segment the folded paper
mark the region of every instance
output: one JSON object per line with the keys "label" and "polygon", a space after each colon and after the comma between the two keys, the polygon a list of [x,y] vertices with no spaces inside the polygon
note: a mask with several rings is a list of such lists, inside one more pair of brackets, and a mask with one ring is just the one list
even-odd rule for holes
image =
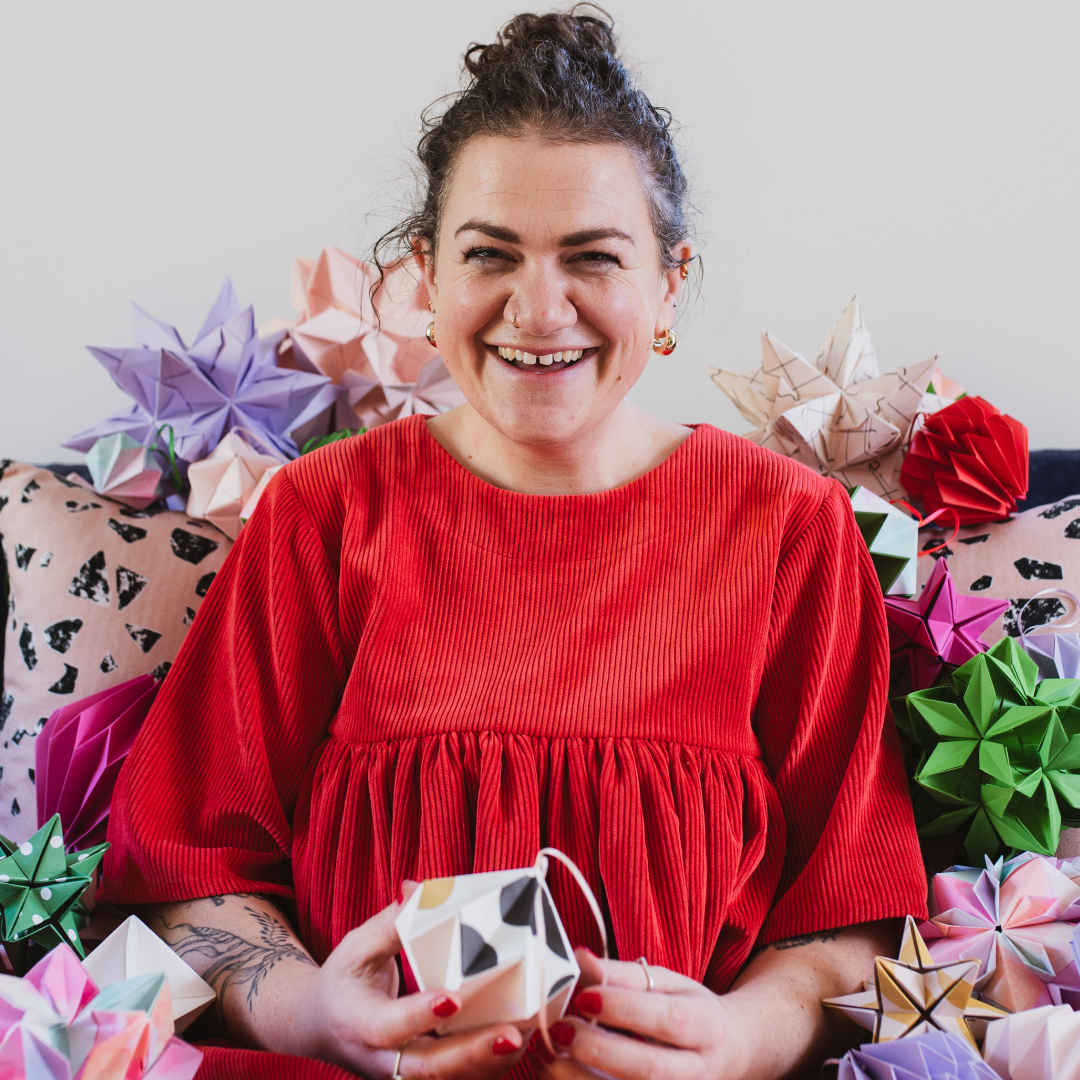
{"label": "folded paper", "polygon": [[1080,1014],[1065,1006],[1048,1005],[1019,1013],[988,1025],[983,1052],[985,1060],[1003,1080],[1080,1080]]}
{"label": "folded paper", "polygon": [[867,545],[884,594],[911,596],[916,590],[918,543],[918,522],[909,515],[861,486],[848,490],[857,524]]}
{"label": "folded paper", "polygon": [[177,953],[135,916],[131,916],[90,953],[82,965],[94,982],[103,986],[159,972],[166,976],[171,1002],[171,1018],[177,1033],[184,1031],[215,999],[215,992]]}
{"label": "folded paper", "polygon": [[885,598],[893,668],[909,672],[911,688],[921,690],[933,685],[944,664],[959,666],[987,648],[980,635],[1009,607],[1007,601],[959,594],[949,572],[946,558],[939,558],[919,598],[910,600],[891,596]]}
{"label": "folded paper", "polygon": [[326,247],[317,260],[298,259],[294,262],[290,298],[299,315],[289,330],[293,364],[303,370],[322,373],[344,387],[345,396],[335,409],[334,427],[371,427],[418,411],[425,406],[438,413],[465,401],[424,334],[431,317],[427,287],[405,263],[387,268],[384,279],[371,294],[378,280],[378,271],[333,247]]}
{"label": "folded paper", "polygon": [[150,973],[99,988],[70,948],[61,943],[22,978],[0,975],[0,1075],[11,1080],[193,1080],[203,1058],[202,1052],[174,1037],[168,982],[162,972]]}
{"label": "folded paper", "polygon": [[276,363],[283,332],[264,339],[257,336],[252,308],[241,308],[228,279],[192,346],[188,346],[174,328],[154,319],[136,306],[136,336],[140,346],[130,349],[89,349],[120,387],[135,400],[131,408],[77,435],[63,445],[88,452],[99,438],[124,432],[139,444],[168,453],[161,428],[168,425],[174,431],[177,457],[189,464],[203,459],[232,428],[246,428],[284,457],[295,457],[299,451],[289,434],[332,406],[342,392],[321,374],[279,368]]}
{"label": "folded paper", "polygon": [[978,397],[964,397],[926,418],[914,436],[900,472],[901,485],[914,497],[921,500],[926,514],[945,506],[957,510],[961,526],[1003,520],[1015,510],[1017,501],[1026,495],[1028,484],[1028,433],[1026,427]]}
{"label": "folded paper", "polygon": [[161,482],[163,469],[156,464],[152,451],[127,434],[120,432],[97,439],[87,454],[87,465],[91,475],[95,491],[138,510],[143,509],[162,495]]}
{"label": "folded paper", "polygon": [[157,695],[160,682],[147,674],[60,708],[53,713],[38,736],[35,749],[35,785],[38,821],[47,821],[55,815],[70,823],[64,834],[67,850],[100,844],[105,841],[112,794],[121,767]]}
{"label": "folded paper", "polygon": [[847,1053],[839,1064],[837,1080],[1002,1080],[998,1075],[965,1040],[955,1034],[935,1030],[924,1034],[884,1043],[868,1044]]}
{"label": "folded paper", "polygon": [[882,374],[856,298],[852,300],[811,362],[766,332],[762,333],[762,366],[757,370],[708,369],[715,383],[732,399],[744,417],[757,428],[747,438],[852,486],[861,486],[888,501],[903,495],[897,476],[914,421],[925,404],[923,400],[937,363],[935,357]]}
{"label": "folded paper", "polygon": [[276,464],[267,468],[262,474],[258,482],[248,496],[240,512],[239,518],[241,527],[250,519],[261,496],[275,475],[279,472],[283,465]]}
{"label": "folded paper", "polygon": [[261,453],[250,445],[241,432],[233,430],[227,434],[208,457],[190,466],[188,473],[190,488],[186,511],[190,517],[208,520],[233,540],[238,537],[242,523],[242,511],[266,471],[283,464],[280,457]]}
{"label": "folded paper", "polygon": [[1073,945],[1080,919],[1080,859],[1060,860],[1025,853],[1011,860],[986,861],[986,868],[956,867],[933,878],[930,895],[931,919],[920,928],[935,963],[975,960],[980,964],[976,988],[982,996],[1013,1013],[1055,1003],[1080,1007],[1080,979]]}
{"label": "folded paper", "polygon": [[1080,635],[1073,633],[1022,634],[1021,643],[1025,651],[1036,664],[1040,677],[1048,679],[1080,679]]}
{"label": "folded paper", "polygon": [[907,916],[898,960],[878,956],[875,960],[875,981],[866,983],[862,992],[825,1000],[822,1004],[842,1012],[861,1026],[871,1031],[875,1043],[923,1034],[936,1029],[958,1035],[974,1047],[985,1022],[1005,1015],[1003,1010],[972,998],[979,967],[977,960],[938,965],[934,962],[913,918]]}
{"label": "folded paper", "polygon": [[[545,854],[555,854],[570,866],[576,879],[587,889],[576,867],[553,849],[543,849],[534,867],[427,880],[409,898],[395,922],[405,956],[421,990],[441,988],[459,994],[463,1006],[435,1029],[440,1033],[460,1031],[506,1021],[524,1028],[540,1028],[545,1037],[549,1025],[563,1014],[580,973],[574,954],[547,887]],[[586,894],[596,915],[595,900],[589,890]]]}
{"label": "folded paper", "polygon": [[1080,680],[1037,680],[1035,664],[1012,639],[1006,637],[950,674],[947,684],[913,693],[893,708],[899,727],[922,754],[913,777],[922,790],[915,806],[916,821],[922,835],[944,835],[963,831],[963,845],[969,860],[976,863],[1010,848],[1051,856],[1056,849],[1062,826],[1080,821]]}

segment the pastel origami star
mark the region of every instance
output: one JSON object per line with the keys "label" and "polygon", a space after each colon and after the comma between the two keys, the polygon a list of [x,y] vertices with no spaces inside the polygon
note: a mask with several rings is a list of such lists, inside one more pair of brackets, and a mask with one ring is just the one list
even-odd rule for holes
{"label": "pastel origami star", "polygon": [[937,362],[935,357],[882,374],[856,298],[850,303],[811,362],[766,332],[762,332],[762,366],[757,370],[707,369],[718,386],[733,400],[744,417],[758,428],[746,437],[785,456],[795,457],[817,471],[839,479],[846,487],[863,486],[888,501],[903,494],[898,481],[898,472],[917,414],[936,408],[937,398],[924,399]]}
{"label": "pastel origami star", "polygon": [[426,285],[402,263],[390,268],[372,297],[378,271],[333,246],[325,248],[317,260],[299,259],[294,261],[290,298],[299,315],[288,331],[295,366],[303,370],[322,373],[346,388],[346,397],[335,408],[335,428],[369,428],[413,413],[421,403],[438,413],[465,401],[424,332],[432,317]]}
{"label": "pastel origami star", "polygon": [[977,960],[981,968],[976,987],[985,998],[1012,1012],[1053,1004],[1080,1005],[1080,979],[1073,947],[1080,918],[1080,859],[1060,860],[1025,853],[1012,860],[986,861],[986,870],[960,866],[934,876],[931,888],[931,920],[920,927],[935,963]]}
{"label": "pastel origami star", "polygon": [[849,493],[856,522],[869,550],[884,595],[909,595],[915,592],[918,548],[918,524],[914,518],[862,487],[849,489]]}
{"label": "pastel origami star", "polygon": [[934,1030],[922,1035],[884,1043],[866,1044],[845,1054],[839,1064],[837,1080],[1002,1080],[999,1076],[966,1041],[954,1034]]}
{"label": "pastel origami star", "polygon": [[1008,607],[1008,601],[958,594],[944,557],[938,560],[919,598],[910,600],[891,596],[885,598],[893,667],[910,669],[911,685],[917,691],[933,685],[944,664],[959,666],[988,647],[979,637]]}
{"label": "pastel origami star", "polygon": [[81,956],[85,956],[78,932],[84,922],[85,912],[79,903],[109,845],[102,843],[84,851],[65,854],[59,815],[55,815],[21,846],[0,836],[0,848],[5,853],[0,859],[0,907],[2,911],[2,940],[12,942],[30,939],[49,949],[62,943],[69,944]]}
{"label": "pastel origami star", "polygon": [[341,392],[322,375],[276,367],[283,332],[262,339],[257,336],[252,308],[242,308],[228,279],[193,344],[189,348],[174,328],[153,318],[136,306],[136,336],[140,347],[129,349],[89,348],[117,385],[135,400],[131,408],[71,438],[64,446],[86,452],[102,437],[125,432],[141,445],[167,452],[169,439],[159,429],[168,424],[174,431],[177,457],[190,464],[207,456],[231,428],[246,429],[287,457],[297,457],[298,449],[289,434],[331,407]]}
{"label": "pastel origami star", "polygon": [[1080,678],[1080,635],[1073,633],[1051,633],[1022,635],[1020,641],[1023,648],[1036,664],[1041,678],[1051,679],[1056,678],[1073,679]]}
{"label": "pastel origami star", "polygon": [[1048,1005],[1012,1015],[988,1026],[984,1046],[984,1058],[1002,1080],[1080,1080],[1080,1014],[1065,1006]]}
{"label": "pastel origami star", "polygon": [[862,992],[822,1001],[824,1005],[838,1010],[872,1033],[872,1042],[879,1043],[939,1030],[960,1036],[975,1048],[975,1038],[970,1026],[1005,1016],[1007,1012],[992,1005],[975,1000],[972,995],[979,968],[977,960],[937,965],[932,958],[913,918],[907,916],[898,960],[876,957],[874,983],[867,982]]}
{"label": "pastel origami star", "polygon": [[161,479],[163,471],[150,450],[125,433],[119,433],[96,440],[87,455],[87,465],[92,477],[94,490],[139,511],[161,496]]}
{"label": "pastel origami star", "polygon": [[256,451],[237,431],[230,431],[208,457],[190,467],[188,473],[190,492],[187,504],[187,512],[189,516],[210,521],[234,541],[239,536],[242,511],[266,470],[283,465],[279,458]]}
{"label": "pastel origami star", "polygon": [[946,835],[965,829],[964,848],[971,863],[997,857],[1004,848],[1053,855],[1063,826],[1080,820],[1080,680],[1044,680],[1036,685],[1036,665],[1012,639],[1006,637],[950,674],[947,684],[909,694],[905,700],[893,702],[897,725],[922,754],[913,776],[921,791],[915,802],[915,820],[923,836]]}

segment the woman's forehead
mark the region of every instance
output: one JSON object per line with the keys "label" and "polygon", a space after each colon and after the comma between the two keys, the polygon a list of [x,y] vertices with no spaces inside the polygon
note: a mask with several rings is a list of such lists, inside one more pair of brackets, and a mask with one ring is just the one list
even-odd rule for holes
{"label": "woman's forehead", "polygon": [[619,144],[566,142],[530,137],[474,137],[463,147],[455,165],[442,215],[441,230],[443,236],[453,235],[472,222],[490,222],[517,234],[521,243],[567,236],[584,231],[616,227],[633,239],[640,233],[651,234],[651,220],[638,163],[632,152]]}

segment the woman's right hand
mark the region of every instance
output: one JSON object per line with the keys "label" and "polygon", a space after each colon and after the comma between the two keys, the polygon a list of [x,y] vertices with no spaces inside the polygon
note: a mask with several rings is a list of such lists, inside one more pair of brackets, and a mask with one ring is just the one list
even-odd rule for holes
{"label": "woman's right hand", "polygon": [[[375,1080],[391,1077],[399,1047],[405,1044],[398,1073],[416,1080],[497,1077],[518,1061],[531,1034],[504,1023],[465,1033],[436,1037],[429,1034],[435,1026],[462,1006],[459,995],[430,991],[398,997],[399,974],[395,958],[401,947],[394,923],[402,904],[393,904],[345,936],[321,967],[313,970],[298,986],[294,999],[298,1044],[292,1052],[337,1063]],[[402,891],[405,900],[417,886],[408,881]]]}

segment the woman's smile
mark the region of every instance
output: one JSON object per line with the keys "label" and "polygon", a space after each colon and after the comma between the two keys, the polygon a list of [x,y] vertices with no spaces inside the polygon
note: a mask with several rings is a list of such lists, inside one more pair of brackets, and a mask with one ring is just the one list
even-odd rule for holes
{"label": "woman's smile", "polygon": [[565,370],[585,359],[591,359],[598,351],[597,347],[555,350],[548,348],[538,352],[532,352],[505,346],[497,346],[487,345],[489,353],[493,348],[506,365],[530,374],[551,374]]}

